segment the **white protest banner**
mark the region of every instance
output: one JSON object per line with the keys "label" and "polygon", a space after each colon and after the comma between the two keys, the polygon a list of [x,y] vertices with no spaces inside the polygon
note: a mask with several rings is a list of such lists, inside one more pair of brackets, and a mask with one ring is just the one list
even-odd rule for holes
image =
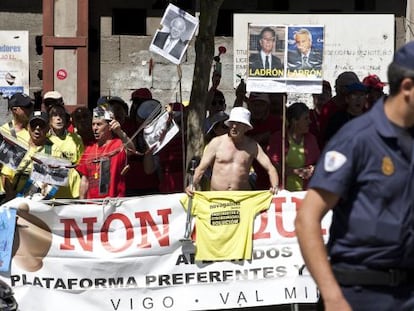
{"label": "white protest banner", "polygon": [[29,54],[28,31],[0,31],[0,92],[3,93],[3,97],[9,97],[15,93],[19,92],[28,94],[29,90]]}
{"label": "white protest banner", "polygon": [[5,209],[0,209],[0,271],[8,271],[10,265],[12,252],[13,240],[15,230],[16,220],[15,222],[16,216],[16,210],[7,208]]}
{"label": "white protest banner", "polygon": [[[304,196],[304,192],[291,193],[283,191],[274,197],[268,211],[257,216],[254,225],[253,248],[253,259],[247,261],[198,262],[194,260],[194,249],[180,242],[185,230],[186,214],[179,201],[184,194],[157,195],[141,197],[110,199],[99,201],[51,201],[47,204],[23,199],[16,199],[6,204],[18,208],[17,229],[12,264],[10,273],[4,276],[12,286],[21,311],[37,311],[60,310],[116,311],[137,310],[196,310],[219,309],[297,303],[314,303],[318,297],[318,291],[312,279],[304,268],[293,225],[298,204]],[[323,222],[323,234],[326,239],[331,218],[326,217]]]}

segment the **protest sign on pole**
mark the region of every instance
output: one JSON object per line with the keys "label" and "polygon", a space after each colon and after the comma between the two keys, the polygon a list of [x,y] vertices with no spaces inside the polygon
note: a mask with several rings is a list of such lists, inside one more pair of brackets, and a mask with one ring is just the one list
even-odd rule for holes
{"label": "protest sign on pole", "polygon": [[[320,45],[320,32],[321,27],[323,27],[323,53],[322,78],[328,81],[333,85],[336,78],[342,71],[354,71],[361,79],[369,74],[377,74],[382,81],[386,81],[386,71],[389,63],[391,62],[394,50],[394,15],[389,14],[266,14],[234,14],[233,38],[237,38],[234,42],[233,64],[234,68],[233,84],[236,89],[242,79],[247,80],[248,91],[260,87],[260,83],[248,78],[249,24],[274,25],[284,25],[288,28],[287,35],[288,51],[293,47],[292,35],[289,38],[289,32],[293,33],[301,28],[313,27],[315,37],[312,43]],[[309,88],[308,81],[295,81],[287,80],[286,92],[299,93],[313,93],[316,89]],[[265,90],[269,92],[279,92],[277,88]],[[366,31],[361,32],[359,26],[363,24]]]}
{"label": "protest sign on pole", "polygon": [[29,94],[29,58],[28,35],[28,31],[0,31],[0,91],[3,97],[9,97],[13,94],[18,92]]}

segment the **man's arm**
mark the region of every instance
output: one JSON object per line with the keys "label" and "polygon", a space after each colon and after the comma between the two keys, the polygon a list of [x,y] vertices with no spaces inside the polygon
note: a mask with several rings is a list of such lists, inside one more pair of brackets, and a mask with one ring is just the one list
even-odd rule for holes
{"label": "man's arm", "polygon": [[339,199],[337,195],[324,190],[311,188],[308,191],[297,213],[295,224],[295,229],[303,257],[306,265],[312,276],[317,284],[323,298],[326,311],[343,310],[350,311],[351,308],[344,298],[341,289],[334,276],[329,262],[327,253],[321,233],[321,220],[330,209],[332,209]]}
{"label": "man's arm", "polygon": [[122,129],[120,124],[117,120],[113,120],[109,123],[112,131],[120,138],[124,145],[125,145],[127,154],[135,153],[136,149],[134,144],[133,142]]}
{"label": "man's arm", "polygon": [[80,192],[80,199],[84,199],[87,197],[87,193],[89,186],[89,184],[88,180],[86,176],[82,175],[81,180],[80,189],[79,194]]}
{"label": "man's arm", "polygon": [[205,172],[209,167],[213,165],[217,148],[218,140],[220,138],[214,138],[206,147],[205,149],[202,157],[199,164],[195,170],[193,178],[193,187],[190,186],[192,185],[187,186],[185,190],[188,195],[192,196],[195,188],[200,182]]}
{"label": "man's arm", "polygon": [[258,150],[257,154],[256,159],[263,168],[267,171],[269,178],[271,186],[270,191],[274,194],[278,193],[279,185],[279,178],[276,169],[271,162],[270,159],[265,153],[261,147],[256,141],[257,146]]}

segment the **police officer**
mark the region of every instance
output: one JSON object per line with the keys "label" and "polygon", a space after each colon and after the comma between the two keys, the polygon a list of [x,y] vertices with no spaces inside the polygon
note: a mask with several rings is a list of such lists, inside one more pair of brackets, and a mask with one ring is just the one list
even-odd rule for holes
{"label": "police officer", "polygon": [[[320,290],[325,310],[414,310],[414,151],[414,42],[410,42],[398,50],[388,68],[388,78],[391,96],[379,100],[370,111],[349,122],[330,140],[321,157],[310,184],[310,188],[301,205],[295,222],[298,239],[305,262]],[[327,252],[321,236],[321,219],[332,208],[333,215]]]}

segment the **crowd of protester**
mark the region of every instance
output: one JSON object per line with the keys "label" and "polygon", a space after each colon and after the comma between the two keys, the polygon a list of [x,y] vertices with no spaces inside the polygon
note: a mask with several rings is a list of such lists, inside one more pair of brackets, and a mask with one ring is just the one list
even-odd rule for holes
{"label": "crowd of protester", "polygon": [[[34,102],[29,96],[19,93],[13,95],[9,100],[10,121],[1,126],[0,134],[11,141],[22,146],[28,151],[18,167],[10,168],[5,162],[1,168],[1,190],[5,201],[18,196],[28,196],[40,191],[39,197],[72,198],[87,199],[181,192],[186,189],[183,153],[185,146],[185,127],[181,123],[184,106],[180,103],[172,103],[165,106],[152,97],[151,91],[144,87],[131,92],[130,105],[119,96],[103,96],[98,99],[96,108],[79,107],[69,113],[62,96],[57,90],[44,93],[41,107],[34,108]],[[267,167],[259,164],[254,153],[251,165],[245,168],[248,175],[248,189],[268,189],[274,186],[292,191],[306,190],[308,181],[312,175],[314,167],[325,144],[345,123],[369,110],[378,98],[384,95],[383,88],[385,84],[374,74],[365,77],[362,82],[354,72],[343,72],[337,78],[334,86],[336,93],[333,98],[330,82],[323,80],[321,94],[313,94],[313,107],[300,102],[286,104],[286,94],[258,93],[247,93],[243,80],[236,90],[236,98],[233,107],[245,107],[249,115],[241,121],[251,124],[243,130],[248,138],[253,140],[270,160],[277,172],[281,184],[273,185]],[[230,122],[225,98],[219,87],[221,75],[213,74],[206,105],[206,117],[203,128],[207,148],[216,137],[231,136],[229,126],[236,122]],[[67,185],[58,187],[48,194],[44,184],[31,180],[30,175],[34,162],[42,164],[38,157],[39,153],[69,161]],[[155,155],[143,136],[144,128],[155,115],[166,109],[181,131],[172,140]],[[211,179],[214,161],[204,167],[199,189],[211,191]],[[285,121],[283,117],[283,105],[287,106]]]}
{"label": "crowd of protester", "polygon": [[[168,145],[155,156],[142,135],[142,126],[149,118],[155,108],[154,103],[159,106],[157,113],[161,112],[161,103],[153,99],[150,91],[144,87],[133,92],[131,98],[131,108],[122,98],[115,96],[104,96],[98,99],[96,107],[92,110],[86,107],[78,107],[69,114],[62,95],[57,91],[46,92],[43,96],[41,105],[36,108],[33,100],[25,94],[17,93],[9,98],[8,105],[11,120],[1,126],[0,131],[3,151],[16,154],[17,150],[24,150],[24,155],[18,165],[14,165],[14,157],[3,157],[1,171],[1,189],[3,202],[19,197],[28,197],[34,199],[64,198],[69,199],[97,199],[109,197],[118,197],[184,191],[183,182],[174,179],[183,179],[183,173],[175,178],[170,176],[176,171],[182,170],[181,160],[183,154],[172,151]],[[41,173],[49,174],[53,181],[47,184],[46,179],[36,180],[31,179],[34,164]],[[56,181],[63,176],[67,180],[63,186]]]}

